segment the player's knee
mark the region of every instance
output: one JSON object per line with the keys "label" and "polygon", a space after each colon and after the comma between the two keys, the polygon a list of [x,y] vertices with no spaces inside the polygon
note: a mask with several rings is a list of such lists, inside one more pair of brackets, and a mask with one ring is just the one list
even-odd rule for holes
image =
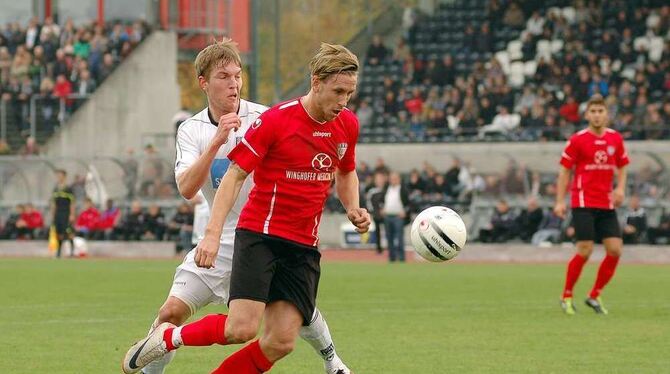
{"label": "player's knee", "polygon": [[244,343],[253,339],[256,335],[258,331],[258,327],[252,323],[247,322],[245,323],[227,323],[225,327],[225,335],[227,343],[236,344]]}
{"label": "player's knee", "polygon": [[617,245],[606,249],[608,255],[615,257],[619,257],[622,255],[622,251],[623,249],[621,245]]}
{"label": "player's knee", "polygon": [[284,338],[286,339],[268,339],[265,344],[267,349],[271,351],[273,356],[276,356],[280,358],[288,355],[294,350],[295,346],[295,339]]}
{"label": "player's knee", "polygon": [[174,304],[167,303],[163,305],[159,311],[158,317],[160,322],[169,322],[178,326],[182,325],[187,318],[188,318],[190,313],[182,307]]}
{"label": "player's knee", "polygon": [[578,245],[577,248],[578,253],[584,258],[587,259],[589,258],[593,251],[593,245]]}

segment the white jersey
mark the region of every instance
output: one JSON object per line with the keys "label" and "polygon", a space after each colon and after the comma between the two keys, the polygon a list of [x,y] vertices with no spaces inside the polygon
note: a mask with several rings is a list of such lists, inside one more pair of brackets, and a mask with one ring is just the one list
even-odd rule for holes
{"label": "white jersey", "polygon": [[[224,224],[220,241],[220,247],[214,269],[198,268],[194,261],[194,251],[190,252],[179,267],[197,274],[218,294],[216,289],[220,288],[220,279],[228,275],[230,271],[235,231],[241,210],[246,203],[253,184],[253,179],[250,175],[245,181],[240,191],[236,202],[228,215]],[[179,175],[191,167],[206,150],[218,129],[210,117],[209,110],[205,109],[183,122],[179,127],[177,134],[176,147],[175,176]],[[227,143],[220,147],[212,163],[206,180],[201,189],[209,207],[213,207],[213,202],[216,191],[231,162],[227,157],[228,153],[240,142],[248,129],[268,107],[241,99],[238,114],[241,120],[241,127],[236,131],[230,131]]]}

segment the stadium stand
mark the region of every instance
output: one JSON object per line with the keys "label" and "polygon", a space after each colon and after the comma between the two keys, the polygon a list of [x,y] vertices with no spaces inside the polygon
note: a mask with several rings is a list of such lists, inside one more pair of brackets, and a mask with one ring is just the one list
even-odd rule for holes
{"label": "stadium stand", "polygon": [[[5,122],[7,139],[0,139],[0,153],[26,153],[26,140],[33,135],[37,143],[41,144],[54,132],[111,73],[150,32],[149,26],[140,20],[127,25],[117,22],[101,25],[93,21],[76,27],[70,18],[60,26],[48,17],[41,23],[34,17],[26,26],[14,21],[0,28],[0,104],[1,120]],[[28,148],[28,153],[35,154]]]}
{"label": "stadium stand", "polygon": [[614,120],[614,128],[622,132],[627,139],[670,139],[670,36],[670,6],[660,1],[616,1],[588,2],[588,6],[582,1],[459,1],[441,4],[434,14],[417,16],[392,51],[383,49],[383,41],[376,40],[371,46],[360,84],[359,95],[353,106],[366,118],[361,133],[361,143],[484,141],[501,140],[514,141],[563,140],[581,123],[580,111],[587,97],[598,91],[606,97]]}

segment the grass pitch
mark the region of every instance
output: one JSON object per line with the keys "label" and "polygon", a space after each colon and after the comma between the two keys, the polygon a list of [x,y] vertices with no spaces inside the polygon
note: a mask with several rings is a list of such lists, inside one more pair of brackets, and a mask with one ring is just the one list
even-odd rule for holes
{"label": "grass pitch", "polygon": [[[584,306],[581,299],[592,286],[597,266],[590,262],[577,286],[579,314],[573,317],[563,315],[558,305],[564,272],[564,265],[454,264],[411,264],[323,263],[318,305],[327,318],[341,357],[359,374],[414,373],[668,373],[670,363],[670,266],[622,265],[603,297],[611,315],[598,316]],[[177,261],[4,259],[0,259],[0,333],[0,373],[120,373],[120,361],[131,343],[145,334],[168,291]],[[210,373],[235,347],[181,348],[167,373]],[[275,366],[271,373],[323,373],[321,361],[306,343],[300,341],[295,352]],[[210,306],[201,313],[221,312],[224,308]]]}

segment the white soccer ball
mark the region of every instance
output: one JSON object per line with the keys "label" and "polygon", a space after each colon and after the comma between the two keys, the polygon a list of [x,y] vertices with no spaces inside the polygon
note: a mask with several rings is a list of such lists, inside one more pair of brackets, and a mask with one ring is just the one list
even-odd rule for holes
{"label": "white soccer ball", "polygon": [[440,262],[449,260],[458,255],[465,245],[467,238],[467,233],[465,224],[459,214],[451,209],[441,206],[434,206],[424,210],[414,219],[411,229],[411,241],[415,251],[425,259],[432,262]]}

